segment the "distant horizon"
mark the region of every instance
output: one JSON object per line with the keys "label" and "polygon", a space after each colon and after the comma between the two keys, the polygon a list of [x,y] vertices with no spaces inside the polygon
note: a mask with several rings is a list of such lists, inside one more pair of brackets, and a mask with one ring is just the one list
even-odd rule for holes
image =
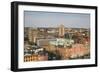
{"label": "distant horizon", "polygon": [[[59,28],[57,27],[34,27],[36,28],[32,27],[23,27],[26,28],[35,28],[33,29],[38,28]],[[84,28],[80,27],[80,28],[68,27],[64,27],[66,28],[70,29],[68,28],[75,29],[91,29],[89,28]]]}
{"label": "distant horizon", "polygon": [[24,27],[31,27],[36,28],[40,27],[45,28],[50,28],[55,27],[55,28],[60,26],[62,23],[65,27],[66,28],[85,28],[89,29],[90,27],[90,14],[78,13],[70,13],[56,12],[48,12],[34,11],[24,11]]}

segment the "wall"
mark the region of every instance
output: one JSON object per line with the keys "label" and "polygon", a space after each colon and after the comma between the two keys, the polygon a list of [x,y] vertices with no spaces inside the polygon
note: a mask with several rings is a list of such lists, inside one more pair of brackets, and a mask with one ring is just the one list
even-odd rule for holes
{"label": "wall", "polygon": [[[10,9],[10,2],[15,0],[0,0],[0,73],[11,73],[10,69],[9,71],[10,67],[10,52],[11,54],[10,49],[10,28],[11,30],[10,23],[11,20],[10,16],[11,18]],[[68,4],[72,4],[87,5],[95,5],[93,6],[97,5],[99,10],[98,10],[99,12],[98,13],[100,12],[100,7],[99,3],[100,5],[100,0],[20,0],[23,1],[27,1],[38,2],[53,3],[57,3]],[[97,73],[100,72],[99,70],[100,66],[96,67],[86,68],[80,68],[68,69],[52,70],[38,71],[34,71],[37,73],[41,73],[39,72],[44,73],[44,72],[47,73],[56,73],[54,72],[58,73],[57,72],[61,73],[59,72],[67,73],[65,72],[70,73],[84,73],[88,72],[89,73],[93,72]],[[100,14],[98,14],[98,20],[100,18]],[[100,25],[98,25],[98,27],[99,29]],[[97,36],[100,37],[100,34]],[[100,49],[98,48],[99,50],[97,51],[100,51]],[[97,30],[100,31],[100,29]],[[100,39],[100,38],[98,39],[99,41]],[[100,41],[98,42],[99,44],[100,42]],[[100,54],[100,53],[98,54],[99,56]],[[100,59],[100,58],[98,59],[99,61]],[[29,72],[32,73],[32,71]],[[100,23],[99,21],[98,24]]]}

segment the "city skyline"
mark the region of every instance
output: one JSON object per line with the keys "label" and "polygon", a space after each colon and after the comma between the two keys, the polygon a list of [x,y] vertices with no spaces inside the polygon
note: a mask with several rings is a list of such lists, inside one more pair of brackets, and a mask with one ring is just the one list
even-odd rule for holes
{"label": "city skyline", "polygon": [[80,13],[82,14],[78,13],[69,13],[55,12],[47,12],[33,11],[24,11],[24,27],[34,27],[32,28],[42,27],[46,28],[51,27],[57,27],[61,24],[63,24],[65,27],[70,28],[90,28],[90,14],[86,14]]}

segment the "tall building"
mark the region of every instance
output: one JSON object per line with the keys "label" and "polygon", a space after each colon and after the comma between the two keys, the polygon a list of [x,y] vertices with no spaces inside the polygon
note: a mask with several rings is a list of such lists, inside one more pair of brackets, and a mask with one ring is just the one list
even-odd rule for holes
{"label": "tall building", "polygon": [[36,43],[37,36],[37,32],[35,28],[35,31],[33,28],[29,28],[28,33],[28,38],[30,42],[32,42]]}
{"label": "tall building", "polygon": [[65,31],[64,26],[65,25],[61,24],[58,29],[59,31],[59,37],[64,37]]}

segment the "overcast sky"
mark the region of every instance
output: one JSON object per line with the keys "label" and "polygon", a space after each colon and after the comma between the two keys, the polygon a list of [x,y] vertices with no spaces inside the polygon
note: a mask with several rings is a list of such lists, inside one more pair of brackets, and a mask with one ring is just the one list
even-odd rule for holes
{"label": "overcast sky", "polygon": [[90,28],[90,14],[84,14],[80,13],[82,14],[78,13],[68,13],[54,12],[45,12],[31,11],[24,11],[24,23],[25,27],[35,27],[33,28],[38,27],[57,27],[61,24],[62,24],[66,27],[71,28]]}

